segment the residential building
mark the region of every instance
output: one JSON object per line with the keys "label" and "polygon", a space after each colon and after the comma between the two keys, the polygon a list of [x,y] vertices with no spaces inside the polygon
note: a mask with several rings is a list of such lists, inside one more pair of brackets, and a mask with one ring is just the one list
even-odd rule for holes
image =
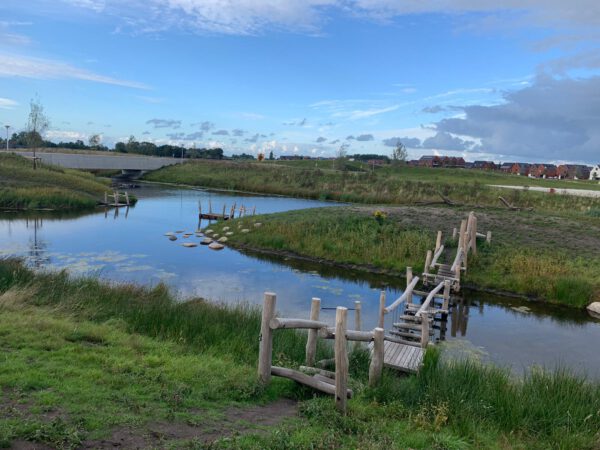
{"label": "residential building", "polygon": [[589,179],[592,180],[599,180],[600,182],[600,164],[598,164],[594,166],[590,172]]}

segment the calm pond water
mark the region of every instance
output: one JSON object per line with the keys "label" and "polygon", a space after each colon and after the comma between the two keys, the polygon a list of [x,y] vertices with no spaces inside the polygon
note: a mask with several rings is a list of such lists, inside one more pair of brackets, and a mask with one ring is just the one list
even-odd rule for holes
{"label": "calm pond water", "polygon": [[[90,214],[34,215],[0,214],[0,256],[22,256],[35,268],[67,269],[74,274],[96,275],[114,282],[134,282],[154,285],[160,282],[168,283],[182,298],[197,296],[225,303],[246,302],[260,305],[263,292],[272,291],[278,294],[278,309],[282,314],[307,318],[311,297],[321,297],[324,309],[322,316],[332,322],[336,305],[352,308],[357,299],[363,304],[363,328],[370,329],[376,325],[379,290],[386,289],[389,302],[401,294],[403,280],[332,268],[324,265],[240,252],[226,248],[218,253],[204,246],[185,248],[180,243],[200,240],[194,237],[171,242],[163,235],[169,231],[183,230],[193,233],[198,227],[198,200],[206,208],[210,197],[214,210],[221,211],[224,204],[229,208],[233,202],[255,208],[258,214],[312,207],[328,207],[336,204],[308,200],[179,189],[166,189],[146,186],[136,191],[140,200],[135,208],[94,212]],[[466,291],[463,301],[455,307],[446,327],[445,344],[452,354],[469,354],[520,370],[534,364],[550,367],[566,366],[595,377],[600,377],[600,359],[595,349],[600,338],[600,323],[591,319],[583,312],[498,298]]]}

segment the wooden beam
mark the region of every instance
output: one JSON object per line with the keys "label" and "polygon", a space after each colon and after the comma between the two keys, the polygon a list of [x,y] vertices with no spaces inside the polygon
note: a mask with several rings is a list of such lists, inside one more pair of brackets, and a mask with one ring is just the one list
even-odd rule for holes
{"label": "wooden beam", "polygon": [[[419,280],[419,277],[414,277],[411,282],[411,283],[406,289],[402,295],[397,299],[388,307],[384,307],[384,313],[386,314],[394,310],[407,299],[410,294],[411,296],[414,289]],[[384,329],[383,322],[380,322],[379,327]]]}
{"label": "wooden beam", "polygon": [[[406,291],[408,291],[413,279],[412,267],[407,267],[406,270],[406,281],[407,285],[406,287]],[[412,304],[413,297],[412,294],[412,290],[407,294],[407,298],[406,300],[407,304]]]}
{"label": "wooden beam", "polygon": [[435,251],[438,252],[436,251],[440,248],[442,239],[442,232],[440,229],[437,233],[436,242]]}
{"label": "wooden beam", "polygon": [[327,327],[327,323],[323,322],[303,319],[285,318],[272,318],[269,324],[271,329],[317,329]]}
{"label": "wooden beam", "polygon": [[[373,339],[373,332],[369,331],[346,330],[346,338],[348,341],[359,342],[371,342]],[[319,336],[324,339],[335,339],[335,327],[327,327],[319,329]]]}
{"label": "wooden beam", "polygon": [[268,292],[264,293],[263,307],[261,321],[261,333],[259,339],[259,353],[258,372],[259,380],[265,385],[270,382],[271,374],[272,357],[273,337],[272,330],[269,325],[269,324],[275,313],[276,301],[276,294]]}
{"label": "wooden beam", "polygon": [[328,378],[335,379],[335,372],[330,371],[323,369],[315,367],[305,366],[300,366],[299,368],[301,372],[306,373],[310,375],[319,374],[328,377]]}
{"label": "wooden beam", "polygon": [[[336,387],[335,386],[300,372],[290,369],[276,366],[272,366],[270,372],[273,375],[290,379],[297,382],[308,386],[312,388],[331,395],[337,395]],[[344,397],[344,401],[352,396],[352,390],[346,390]]]}

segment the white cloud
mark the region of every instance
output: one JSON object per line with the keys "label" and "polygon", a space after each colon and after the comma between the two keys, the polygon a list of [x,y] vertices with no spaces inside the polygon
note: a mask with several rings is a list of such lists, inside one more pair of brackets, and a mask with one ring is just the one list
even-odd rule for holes
{"label": "white cloud", "polygon": [[75,131],[57,130],[50,130],[45,133],[45,138],[50,140],[67,141],[83,140],[84,142],[88,138],[87,134]]}
{"label": "white cloud", "polygon": [[148,86],[141,83],[119,79],[95,73],[84,69],[78,68],[67,63],[59,61],[21,56],[12,54],[0,53],[0,77],[20,77],[38,79],[76,79],[139,89],[148,89]]}
{"label": "white cloud", "polygon": [[0,108],[3,109],[12,109],[17,106],[18,106],[18,102],[15,101],[7,98],[0,98]]}

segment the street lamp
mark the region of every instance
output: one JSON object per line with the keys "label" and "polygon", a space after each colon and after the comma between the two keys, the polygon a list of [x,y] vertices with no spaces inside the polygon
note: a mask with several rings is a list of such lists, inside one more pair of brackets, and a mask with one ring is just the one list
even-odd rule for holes
{"label": "street lamp", "polygon": [[9,149],[9,131],[10,125],[5,125],[6,131],[6,150],[8,153]]}

